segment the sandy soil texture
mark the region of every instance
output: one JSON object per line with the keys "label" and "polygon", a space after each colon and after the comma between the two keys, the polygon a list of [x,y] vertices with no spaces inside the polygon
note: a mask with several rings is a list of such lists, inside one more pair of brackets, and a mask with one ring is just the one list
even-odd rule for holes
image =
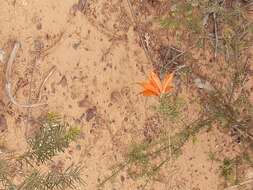
{"label": "sandy soil texture", "polygon": [[[138,94],[141,89],[136,83],[145,79],[153,67],[143,49],[132,17],[127,2],[123,0],[116,0],[104,1],[100,0],[81,1],[85,4],[81,4],[74,0],[0,0],[0,48],[5,52],[3,62],[0,62],[0,119],[1,135],[4,139],[5,147],[1,152],[8,151],[21,152],[26,149],[25,136],[30,134],[35,125],[26,118],[38,117],[50,111],[60,113],[64,121],[81,128],[81,137],[62,155],[54,159],[55,163],[60,162],[66,165],[73,163],[82,162],[85,167],[82,176],[86,184],[81,189],[129,190],[142,189],[147,182],[143,179],[132,179],[126,168],[109,181],[102,187],[98,187],[99,183],[112,173],[112,167],[123,161],[131,145],[135,142],[140,142],[149,135],[154,138],[159,131],[157,124],[156,113],[151,107],[157,104],[157,98],[146,98]],[[167,164],[160,170],[159,179],[149,182],[145,188],[155,190],[216,190],[221,189],[222,179],[219,172],[219,163],[210,160],[209,152],[220,152],[227,156],[233,156],[239,148],[232,138],[215,128],[211,131],[203,131],[184,145],[181,155],[173,162],[173,166]],[[16,41],[21,44],[16,57],[12,73],[12,89],[19,103],[36,103],[41,84],[50,71],[54,71],[41,90],[41,102],[47,105],[31,109],[23,108],[12,104],[5,90],[5,80],[6,62]],[[155,25],[150,26],[150,22],[156,20],[150,15],[157,10],[151,3],[138,13],[147,22],[146,29],[157,31],[152,33],[147,30],[146,39],[150,39],[150,46],[157,40],[162,43],[160,38],[154,38],[161,33],[161,38],[165,32],[157,29]],[[167,39],[162,42],[166,43],[171,39]],[[167,7],[163,7],[160,11],[164,11]],[[148,49],[149,41],[145,41]],[[152,128],[148,133],[146,128]],[[188,113],[190,119],[193,114]],[[152,50],[156,51],[154,45]]]}

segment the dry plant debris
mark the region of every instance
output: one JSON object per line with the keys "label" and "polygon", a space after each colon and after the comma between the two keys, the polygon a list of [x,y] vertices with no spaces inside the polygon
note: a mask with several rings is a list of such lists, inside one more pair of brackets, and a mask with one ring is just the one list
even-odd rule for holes
{"label": "dry plant debris", "polygon": [[[179,1],[145,0],[138,1],[124,0],[100,1],[96,0],[50,1],[24,1],[4,1],[0,7],[0,17],[3,18],[0,24],[0,43],[4,44],[0,50],[0,62],[6,61],[6,53],[12,48],[9,59],[5,64],[0,64],[0,72],[5,74],[0,75],[0,164],[0,189],[14,190],[95,189],[136,189],[211,190],[252,189],[253,151],[252,46],[253,35],[252,12],[253,2],[249,0],[183,0]],[[154,96],[156,98],[142,98],[133,84],[152,70],[146,81],[137,83],[143,88],[141,94],[146,97]],[[30,96],[26,103],[21,103],[16,99],[22,99]],[[45,77],[36,76],[37,71],[45,73]],[[57,111],[61,116],[48,112],[48,110]],[[9,44],[14,38],[21,42]],[[34,47],[30,44],[35,46],[32,51],[25,47]],[[21,43],[24,48],[21,53]],[[24,108],[28,109],[25,114]]]}

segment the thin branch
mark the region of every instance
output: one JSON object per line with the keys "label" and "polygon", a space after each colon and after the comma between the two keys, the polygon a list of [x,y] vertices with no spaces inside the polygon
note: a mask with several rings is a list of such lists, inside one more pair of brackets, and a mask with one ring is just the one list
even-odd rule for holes
{"label": "thin branch", "polygon": [[154,61],[151,56],[150,53],[146,47],[143,39],[141,34],[140,33],[138,26],[138,24],[135,12],[134,11],[133,7],[130,1],[131,0],[127,0],[127,3],[129,7],[132,17],[134,21],[134,25],[135,25],[137,29],[137,33],[141,43],[142,48],[143,48],[146,55],[146,56],[151,64],[154,64]]}
{"label": "thin branch", "polygon": [[37,96],[38,99],[37,100],[38,102],[41,101],[41,92],[43,88],[48,80],[53,74],[56,70],[56,66],[53,66],[49,71],[49,72],[44,79],[39,88],[39,90]]}
{"label": "thin branch", "polygon": [[175,63],[178,58],[179,58],[190,51],[192,49],[196,46],[194,45],[190,47],[186,50],[184,51],[178,50],[181,52],[179,54],[175,56],[168,62],[164,65],[163,66],[161,69],[162,72],[165,71],[165,70],[167,67],[168,66],[172,63]]}
{"label": "thin branch", "polygon": [[172,63],[175,62],[175,61],[186,53],[186,51],[184,51],[174,57],[167,63],[164,65],[164,69],[165,68]]}
{"label": "thin branch", "polygon": [[[32,87],[34,80],[34,72],[36,64],[37,58],[37,56],[35,56],[32,62],[32,68],[30,80],[29,91],[28,99],[27,103],[31,104],[29,103],[31,103],[32,93]],[[28,138],[28,130],[30,127],[30,125],[29,120],[32,114],[31,112],[31,108],[27,108],[27,115],[26,124],[25,133],[25,137]]]}
{"label": "thin branch", "polygon": [[233,129],[240,133],[240,135],[241,135],[252,140],[253,142],[253,136],[245,131],[239,128],[238,125],[236,125],[232,126]]}
{"label": "thin branch", "polygon": [[218,45],[219,41],[218,36],[218,28],[217,23],[216,14],[217,13],[213,12],[214,27],[215,39],[215,52],[214,56],[216,59],[217,55]]}
{"label": "thin branch", "polygon": [[224,189],[225,190],[232,190],[244,185],[248,184],[253,182],[253,178],[250,179],[240,183],[237,185],[231,186]]}
{"label": "thin branch", "polygon": [[98,186],[98,187],[102,187],[104,184],[115,176],[127,166],[130,162],[130,160],[127,161],[123,164],[120,166],[119,167],[119,168],[108,177],[101,182]]}
{"label": "thin branch", "polygon": [[[13,104],[23,108],[32,108],[42,106],[46,104],[47,103],[36,103],[32,104],[28,103],[28,104],[23,103],[19,103],[14,97],[12,93],[11,75],[12,71],[12,67],[17,54],[17,52],[20,47],[21,46],[19,42],[16,42],[12,51],[9,59],[7,63],[6,76],[5,74],[6,80],[6,82],[5,86],[7,94],[10,100]],[[51,71],[47,76],[44,81],[43,81],[39,91],[39,94],[44,85],[48,79],[52,74],[53,71]],[[39,96],[40,98],[40,95]]]}
{"label": "thin branch", "polygon": [[[36,98],[36,102],[40,102],[41,100],[41,92],[44,86],[47,81],[55,71],[56,67],[54,65],[49,71],[49,72],[44,79],[39,88],[39,90],[36,96],[37,100]],[[28,108],[27,113],[27,124],[25,132],[25,134],[26,138],[28,135],[28,129],[30,125],[29,121],[31,116],[31,108]],[[32,83],[32,79],[31,82],[29,96],[28,102],[30,103],[31,99],[31,93]],[[32,77],[33,79],[33,74]]]}
{"label": "thin branch", "polygon": [[7,94],[10,100],[13,104],[18,106],[21,107],[25,108],[36,107],[44,105],[46,105],[41,103],[35,104],[26,104],[18,103],[15,99],[12,94],[11,87],[12,87],[11,82],[11,75],[13,63],[16,57],[18,49],[20,48],[21,44],[18,42],[16,42],[12,51],[9,59],[7,63],[6,76],[6,83],[5,87],[6,87]]}
{"label": "thin branch", "polygon": [[21,45],[19,44],[21,43],[15,43],[14,47],[12,51],[9,59],[7,63],[6,76],[6,81],[7,83],[11,83],[11,78],[10,80],[11,76],[11,70],[14,60],[16,57],[17,52]]}

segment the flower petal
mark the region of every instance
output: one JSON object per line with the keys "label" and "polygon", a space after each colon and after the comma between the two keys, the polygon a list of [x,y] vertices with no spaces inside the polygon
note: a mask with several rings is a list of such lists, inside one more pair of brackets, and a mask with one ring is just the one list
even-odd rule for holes
{"label": "flower petal", "polygon": [[164,93],[170,91],[171,88],[173,88],[172,83],[173,78],[174,74],[175,73],[170,73],[172,74],[168,74],[164,77],[162,89],[162,93]]}
{"label": "flower petal", "polygon": [[151,82],[141,82],[137,84],[141,85],[144,89],[144,91],[153,91],[151,92],[159,96],[160,92]]}
{"label": "flower petal", "polygon": [[157,93],[149,90],[145,90],[142,92],[143,96],[159,96]]}
{"label": "flower petal", "polygon": [[162,85],[161,81],[157,75],[156,76],[155,72],[152,71],[150,75],[150,81],[155,88],[161,93],[162,91]]}
{"label": "flower petal", "polygon": [[174,86],[167,86],[167,87],[163,93],[165,93],[172,92],[174,88],[172,87]]}

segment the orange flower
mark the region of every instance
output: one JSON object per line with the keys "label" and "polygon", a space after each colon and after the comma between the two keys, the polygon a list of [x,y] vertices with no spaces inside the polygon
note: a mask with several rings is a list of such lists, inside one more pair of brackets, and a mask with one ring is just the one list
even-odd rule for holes
{"label": "orange flower", "polygon": [[139,83],[144,89],[141,93],[145,96],[159,96],[162,94],[164,94],[172,91],[173,88],[172,83],[173,77],[173,73],[169,74],[167,74],[164,78],[163,82],[161,82],[160,78],[153,72],[151,72],[149,77],[148,81]]}

